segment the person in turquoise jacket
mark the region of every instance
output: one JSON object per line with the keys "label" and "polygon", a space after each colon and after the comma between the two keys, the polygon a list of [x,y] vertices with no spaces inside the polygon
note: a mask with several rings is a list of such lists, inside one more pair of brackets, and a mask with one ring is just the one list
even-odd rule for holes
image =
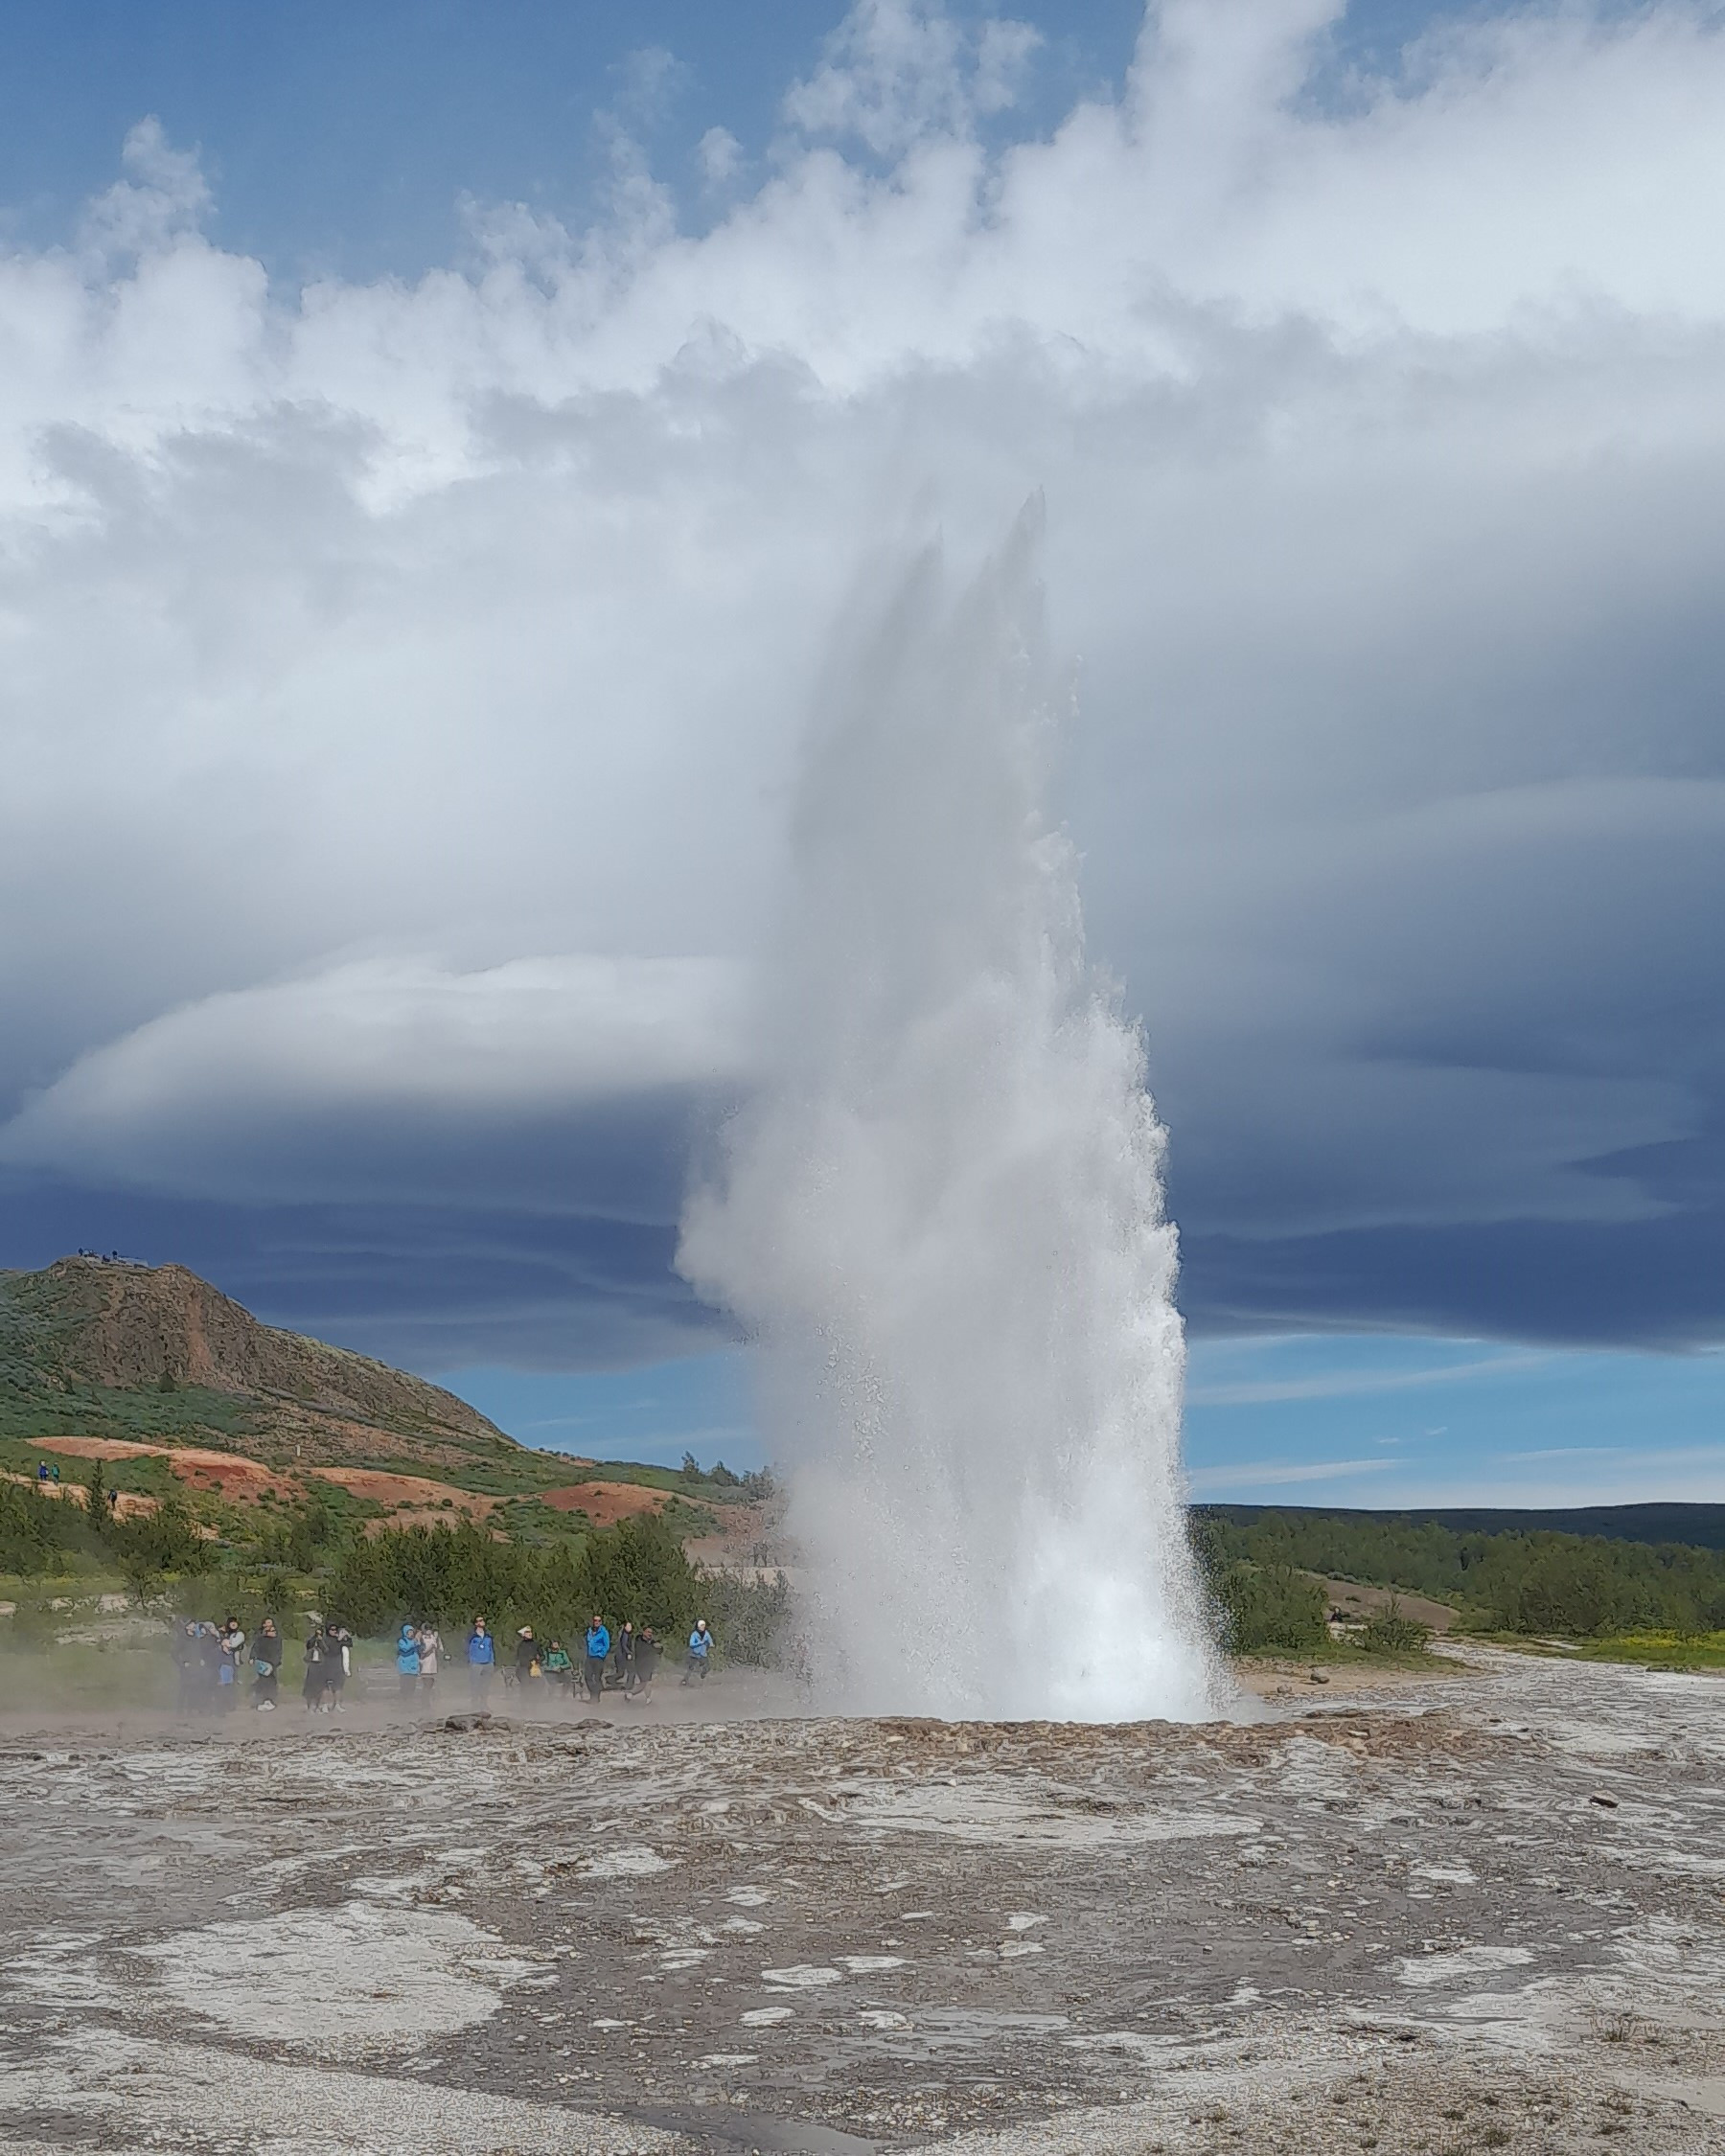
{"label": "person in turquoise jacket", "polygon": [[704,1617],[699,1619],[689,1639],[687,1665],[681,1684],[685,1687],[697,1679],[704,1684],[708,1673],[713,1640],[706,1621]]}
{"label": "person in turquoise jacket", "polygon": [[594,1614],[586,1635],[586,1685],[589,1698],[597,1704],[603,1696],[605,1667],[610,1652],[611,1641],[610,1635],[600,1615]]}
{"label": "person in turquoise jacket", "polygon": [[495,1644],[484,1619],[478,1617],[474,1622],[467,1643],[467,1654],[471,1695],[475,1706],[483,1704],[488,1697],[495,1661]]}
{"label": "person in turquoise jacket", "polygon": [[395,1647],[399,1695],[403,1700],[412,1698],[417,1691],[420,1669],[419,1639],[417,1629],[410,1621],[402,1621]]}

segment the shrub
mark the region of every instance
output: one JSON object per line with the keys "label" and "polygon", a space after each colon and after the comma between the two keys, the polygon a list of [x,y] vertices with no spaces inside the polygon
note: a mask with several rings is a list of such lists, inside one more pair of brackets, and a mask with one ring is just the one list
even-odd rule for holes
{"label": "shrub", "polygon": [[1387,1608],[1372,1616],[1359,1633],[1357,1642],[1364,1651],[1373,1654],[1421,1653],[1428,1645],[1431,1638],[1431,1627],[1406,1616],[1393,1596]]}
{"label": "shrub", "polygon": [[1321,1586],[1289,1565],[1235,1566],[1213,1582],[1212,1594],[1223,1619],[1226,1644],[1238,1653],[1273,1647],[1302,1651],[1321,1646],[1327,1640],[1326,1605]]}

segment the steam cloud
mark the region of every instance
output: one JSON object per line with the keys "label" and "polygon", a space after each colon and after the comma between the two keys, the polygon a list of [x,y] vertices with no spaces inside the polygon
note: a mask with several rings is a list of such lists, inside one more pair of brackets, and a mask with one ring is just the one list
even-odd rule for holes
{"label": "steam cloud", "polygon": [[1182,1533],[1178,1448],[1184,1342],[1172,1299],[1177,1246],[1162,1204],[1162,1135],[1144,1086],[1144,1044],[1085,958],[1071,847],[1042,814],[1051,731],[1038,662],[1030,518],[954,607],[930,555],[833,673],[800,781],[785,928],[767,1029],[773,1052],[767,1083],[724,1131],[723,1165],[688,1206],[679,1264],[700,1292],[734,1312],[758,1342],[768,1430],[794,1468],[792,1525],[813,1560],[816,1673],[829,1690],[860,1709],[979,1715],[1109,1718],[1203,1712],[1210,1691],[1191,1565]]}

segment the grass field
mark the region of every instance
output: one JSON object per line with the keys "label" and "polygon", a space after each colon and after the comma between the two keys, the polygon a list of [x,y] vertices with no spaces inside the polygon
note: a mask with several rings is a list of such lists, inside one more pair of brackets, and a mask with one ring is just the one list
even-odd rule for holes
{"label": "grass field", "polygon": [[1670,1632],[1650,1631],[1577,1642],[1580,1659],[1629,1663],[1646,1666],[1687,1670],[1725,1670],[1725,1631],[1685,1636]]}

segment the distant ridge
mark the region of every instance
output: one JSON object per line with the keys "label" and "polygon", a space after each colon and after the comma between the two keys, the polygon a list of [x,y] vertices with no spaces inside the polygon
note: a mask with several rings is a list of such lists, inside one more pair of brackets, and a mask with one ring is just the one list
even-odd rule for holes
{"label": "distant ridge", "polygon": [[351,1464],[376,1460],[444,1468],[539,1461],[474,1409],[445,1389],[363,1356],[258,1321],[243,1307],[186,1269],[80,1256],[64,1258],[38,1272],[0,1272],[0,1429],[20,1437],[88,1434],[156,1439],[171,1444],[236,1446],[273,1463]]}
{"label": "distant ridge", "polygon": [[1557,1508],[1425,1507],[1362,1508],[1269,1504],[1199,1503],[1192,1510],[1245,1525],[1275,1514],[1376,1522],[1400,1521],[1436,1524],[1455,1533],[1548,1531],[1652,1545],[1670,1544],[1725,1551],[1725,1502],[1649,1502],[1635,1504]]}

